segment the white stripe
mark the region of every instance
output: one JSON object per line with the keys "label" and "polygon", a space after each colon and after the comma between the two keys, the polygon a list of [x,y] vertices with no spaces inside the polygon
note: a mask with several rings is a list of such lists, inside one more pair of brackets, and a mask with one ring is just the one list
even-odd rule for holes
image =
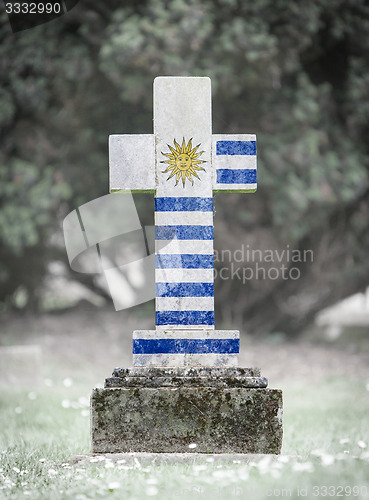
{"label": "white stripe", "polygon": [[[198,330],[199,328],[204,330],[215,329],[213,328],[215,327],[208,324],[185,325],[181,324],[179,325],[170,325],[170,328],[174,330],[178,330],[183,331],[184,326],[187,330]],[[168,325],[157,325],[156,328],[157,331],[162,331],[168,328]]]}
{"label": "white stripe", "polygon": [[214,330],[210,329],[198,330],[187,330],[185,326],[183,330],[173,330],[167,326],[160,331],[156,330],[137,330],[133,332],[133,339],[186,339],[239,339],[240,334],[238,330]]}
{"label": "white stripe", "polygon": [[170,211],[166,212],[162,211],[156,211],[155,214],[155,225],[161,226],[164,225],[194,225],[213,226],[213,213],[208,211],[200,212],[202,211]]}
{"label": "white stripe", "polygon": [[213,240],[180,240],[175,239],[171,240],[158,240],[155,242],[156,254],[194,254],[213,255],[214,252],[213,247]]}
{"label": "white stripe", "polygon": [[213,133],[212,138],[213,145],[215,145],[217,141],[256,141],[256,135],[254,134],[214,134]]}
{"label": "white stripe", "polygon": [[213,166],[215,169],[215,178],[216,176],[216,169],[257,169],[256,155],[217,155],[213,157]]}
{"label": "white stripe", "polygon": [[198,311],[214,311],[214,297],[156,297],[156,311],[189,311],[193,310]]}
{"label": "white stripe", "polygon": [[231,184],[233,183],[227,184],[219,183],[215,182],[214,185],[214,190],[217,191],[238,191],[242,192],[247,191],[253,191],[253,192],[257,190],[257,184]]}
{"label": "white stripe", "polygon": [[198,366],[217,367],[238,366],[238,354],[221,354],[208,353],[204,354],[133,354],[133,366],[158,367],[178,367],[182,366],[189,367]]}
{"label": "white stripe", "polygon": [[171,283],[186,282],[196,282],[213,283],[214,279],[214,269],[155,269],[155,279],[156,283],[163,282]]}

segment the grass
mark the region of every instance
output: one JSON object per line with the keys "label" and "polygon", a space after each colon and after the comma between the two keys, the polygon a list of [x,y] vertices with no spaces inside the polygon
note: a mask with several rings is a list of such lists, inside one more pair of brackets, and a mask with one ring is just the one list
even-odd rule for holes
{"label": "grass", "polygon": [[71,465],[70,459],[75,455],[90,453],[88,404],[89,386],[62,386],[46,387],[36,391],[2,390],[0,394],[0,498],[22,499],[26,497],[45,500],[74,499],[137,499],[155,497],[162,499],[183,498],[213,499],[286,497],[291,498],[337,497],[369,499],[369,424],[369,395],[365,381],[357,379],[333,378],[314,385],[297,381],[284,386],[284,442],[282,455],[278,460],[267,457],[257,458],[249,464],[236,463],[222,464],[211,457],[204,457],[203,461],[194,465],[145,465],[136,460],[132,463],[114,463],[108,459]]}

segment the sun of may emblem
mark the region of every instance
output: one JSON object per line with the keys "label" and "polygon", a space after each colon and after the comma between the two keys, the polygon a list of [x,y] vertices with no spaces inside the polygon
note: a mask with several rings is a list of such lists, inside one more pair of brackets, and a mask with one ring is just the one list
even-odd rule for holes
{"label": "sun of may emblem", "polygon": [[169,145],[168,146],[171,152],[165,153],[161,153],[170,159],[161,162],[169,165],[163,173],[171,172],[167,179],[168,180],[175,176],[176,176],[176,186],[181,178],[183,186],[184,188],[185,186],[186,177],[193,185],[193,180],[192,176],[194,176],[198,179],[201,180],[196,171],[206,170],[198,165],[206,162],[198,159],[204,152],[203,150],[197,153],[200,143],[192,149],[192,139],[189,140],[187,146],[183,137],[182,147],[174,140],[175,149]]}

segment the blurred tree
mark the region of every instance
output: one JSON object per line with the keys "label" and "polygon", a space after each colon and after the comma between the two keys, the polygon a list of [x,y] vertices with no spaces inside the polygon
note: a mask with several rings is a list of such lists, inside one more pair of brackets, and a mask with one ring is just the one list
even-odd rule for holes
{"label": "blurred tree", "polygon": [[[249,279],[218,280],[216,284],[217,322],[245,327],[249,331],[283,331],[291,334],[305,326],[319,309],[365,287],[369,283],[368,241],[369,149],[367,138],[369,130],[369,8],[364,0],[311,0],[297,3],[287,0],[248,2],[241,0],[194,0],[108,1],[102,4],[86,0],[61,19],[12,36],[3,15],[1,24],[0,69],[1,184],[0,241],[0,302],[10,297],[21,284],[33,299],[28,304],[37,307],[37,295],[49,260],[64,258],[52,237],[64,215],[75,207],[107,192],[107,137],[109,133],[151,133],[153,78],[158,75],[207,75],[212,77],[214,133],[255,132],[258,136],[259,193],[252,195],[219,195],[216,200],[217,218],[215,232],[217,249],[246,249],[314,251],[314,262],[281,262],[290,267],[298,267],[300,279]],[[255,273],[256,262],[248,262],[245,251],[241,262],[233,263],[242,269],[250,266]],[[226,258],[217,260],[218,269],[231,266]],[[281,263],[258,262],[263,266],[280,267]]]}

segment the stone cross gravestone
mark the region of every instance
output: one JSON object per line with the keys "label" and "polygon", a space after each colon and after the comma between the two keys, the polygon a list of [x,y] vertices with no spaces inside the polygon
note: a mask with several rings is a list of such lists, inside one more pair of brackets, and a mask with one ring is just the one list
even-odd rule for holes
{"label": "stone cross gravestone", "polygon": [[215,330],[214,304],[213,191],[256,192],[256,135],[212,135],[211,118],[211,84],[209,78],[189,77],[157,77],[154,82],[154,135],[110,135],[110,191],[155,192],[155,236],[156,330],[133,332],[133,369],[116,368],[103,389],[95,389],[91,398],[92,420],[92,447],[94,452],[148,451],[155,452],[187,452],[189,444],[195,443],[197,452],[279,453],[282,440],[282,391],[266,389],[267,382],[258,369],[238,367],[239,331]]}

